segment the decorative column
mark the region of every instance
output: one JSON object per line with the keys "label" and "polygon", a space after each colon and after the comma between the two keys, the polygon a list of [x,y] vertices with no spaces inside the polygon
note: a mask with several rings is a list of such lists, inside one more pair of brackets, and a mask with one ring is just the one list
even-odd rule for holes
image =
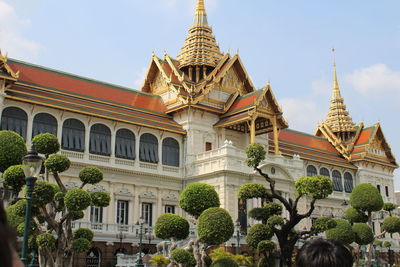
{"label": "decorative column", "polygon": [[85,156],[88,156],[89,152],[90,144],[90,134],[91,126],[89,121],[86,125],[85,134],[85,151],[84,149]]}
{"label": "decorative column", "polygon": [[115,221],[116,216],[115,212],[116,202],[115,192],[115,188],[113,183],[109,182],[109,190],[111,198],[110,204],[107,208],[108,211],[106,216],[107,220],[106,222],[111,223],[116,223],[116,219]]}
{"label": "decorative column", "polygon": [[255,134],[256,130],[255,123],[256,117],[255,117],[251,119],[250,126],[250,144],[254,144],[255,142]]}
{"label": "decorative column", "polygon": [[133,223],[135,223],[139,221],[140,215],[140,207],[139,190],[137,186],[135,186],[134,191],[134,200],[133,207],[134,205],[133,212]]}
{"label": "decorative column", "polygon": [[[30,113],[28,113],[27,124],[27,133],[26,142],[29,147],[31,144],[32,137],[33,121],[33,112]],[[33,109],[31,110],[33,111]]]}
{"label": "decorative column", "polygon": [[277,120],[275,115],[273,118],[273,126],[274,142],[274,153],[275,155],[279,155],[279,146],[278,137],[279,137],[278,133]]}
{"label": "decorative column", "polygon": [[161,188],[158,188],[157,191],[157,204],[156,202],[157,207],[157,211],[155,215],[155,220],[161,215],[163,214],[162,196],[162,192]]}

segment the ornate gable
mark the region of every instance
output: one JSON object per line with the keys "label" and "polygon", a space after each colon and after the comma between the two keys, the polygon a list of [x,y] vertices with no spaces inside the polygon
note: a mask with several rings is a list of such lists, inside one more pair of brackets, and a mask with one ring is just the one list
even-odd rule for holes
{"label": "ornate gable", "polygon": [[0,53],[0,91],[4,92],[5,89],[11,88],[12,84],[19,79],[19,71],[15,72],[14,71],[7,63],[8,59],[7,55],[2,55],[1,50]]}

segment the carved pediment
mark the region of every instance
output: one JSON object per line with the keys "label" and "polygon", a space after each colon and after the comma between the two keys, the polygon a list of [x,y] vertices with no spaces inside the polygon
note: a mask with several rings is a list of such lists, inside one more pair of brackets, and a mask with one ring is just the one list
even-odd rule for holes
{"label": "carved pediment", "polygon": [[163,76],[160,72],[158,72],[155,77],[155,78],[151,84],[150,83],[151,91],[154,94],[159,94],[163,92],[168,90],[168,84]]}
{"label": "carved pediment", "polygon": [[129,190],[128,188],[122,187],[120,189],[115,192],[115,194],[120,195],[124,195],[131,196],[132,194]]}
{"label": "carved pediment", "polygon": [[102,186],[97,184],[92,186],[87,190],[90,192],[106,192],[105,188]]}
{"label": "carved pediment", "polygon": [[172,193],[170,193],[166,195],[162,198],[165,200],[170,201],[178,201],[178,197],[174,194]]}
{"label": "carved pediment", "polygon": [[156,196],[152,191],[148,190],[147,190],[143,192],[142,191],[141,197],[151,199],[155,199],[156,197]]}
{"label": "carved pediment", "polygon": [[244,86],[243,83],[233,68],[230,68],[224,76],[221,81],[220,89],[225,92],[232,94],[233,94],[238,91],[242,91]]}

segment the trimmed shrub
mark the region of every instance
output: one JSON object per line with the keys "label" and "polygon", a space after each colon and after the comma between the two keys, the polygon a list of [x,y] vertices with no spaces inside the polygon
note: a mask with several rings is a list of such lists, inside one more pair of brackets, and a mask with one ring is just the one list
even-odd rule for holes
{"label": "trimmed shrub", "polygon": [[274,202],[267,202],[264,206],[265,209],[267,209],[270,216],[275,215],[281,215],[283,209],[282,204]]}
{"label": "trimmed shrub", "polygon": [[376,246],[382,247],[383,245],[383,241],[379,240],[375,240],[373,244]]}
{"label": "trimmed shrub", "polygon": [[81,211],[87,208],[91,203],[91,199],[89,193],[82,189],[76,188],[68,191],[65,196],[64,199],[65,206],[66,206],[68,210],[73,211]]}
{"label": "trimmed shrub", "polygon": [[198,218],[203,211],[209,208],[216,207],[220,207],[220,202],[218,194],[212,186],[207,184],[199,183],[193,183],[186,187],[181,194],[179,200],[179,206],[185,211],[194,217]]}
{"label": "trimmed shrub", "polygon": [[54,200],[56,203],[56,211],[60,212],[61,211],[63,210],[65,206],[64,201],[65,194],[61,192],[57,192],[54,196]]}
{"label": "trimmed shrub", "polygon": [[164,239],[168,239],[175,238],[178,240],[182,240],[188,237],[189,231],[190,226],[187,220],[179,215],[166,213],[158,217],[157,221],[155,225],[155,234],[157,238]]}
{"label": "trimmed shrub", "polygon": [[180,248],[172,250],[170,258],[176,263],[178,264],[182,264],[186,265],[191,263],[193,257],[191,253],[188,251],[184,249],[178,249]]}
{"label": "trimmed shrub", "polygon": [[14,165],[18,165],[22,163],[22,159],[27,153],[27,151],[24,139],[16,133],[11,131],[0,131],[0,172],[3,173],[9,167]]}
{"label": "trimmed shrub", "polygon": [[93,239],[94,235],[92,231],[90,229],[86,228],[80,228],[76,230],[75,230],[73,234],[73,239],[85,238],[91,242]]}
{"label": "trimmed shrub", "polygon": [[262,254],[265,254],[271,252],[275,249],[275,245],[276,246],[274,242],[270,240],[264,240],[260,242],[259,241],[257,248],[258,252]]}
{"label": "trimmed shrub", "polygon": [[46,233],[39,234],[36,238],[36,242],[39,249],[51,249],[49,250],[54,251],[56,248],[56,238],[51,234],[46,232]]}
{"label": "trimmed shrub", "polygon": [[395,233],[400,231],[400,217],[390,216],[386,218],[385,218],[382,224],[382,230],[387,232],[390,233]]}
{"label": "trimmed shrub", "polygon": [[361,211],[368,212],[378,211],[382,209],[384,203],[382,197],[380,193],[376,187],[372,185],[367,183],[363,183],[355,186],[350,196],[350,203],[352,207],[356,209]]}
{"label": "trimmed shrub", "polygon": [[203,242],[209,245],[218,245],[228,240],[232,237],[234,230],[234,225],[231,217],[229,213],[225,210],[221,208],[209,208],[202,213],[199,217],[197,227],[198,235]]}
{"label": "trimmed shrub", "polygon": [[7,219],[8,225],[14,228],[15,228],[20,224],[24,222],[24,217],[17,214],[20,213],[16,210],[19,208],[15,204],[6,208]]}
{"label": "trimmed shrub", "polygon": [[250,228],[246,237],[246,241],[249,246],[254,249],[256,249],[261,241],[268,240],[273,236],[273,232],[272,232],[270,227],[264,224],[255,224]]}
{"label": "trimmed shrub", "polygon": [[333,186],[332,182],[330,178],[325,176],[315,175],[317,176],[307,176],[299,178],[295,181],[295,188],[297,195],[302,196],[308,196],[315,199],[323,199],[330,195],[333,191]]}
{"label": "trimmed shrub", "polygon": [[365,223],[368,221],[368,217],[364,212],[360,212],[360,211],[352,207],[346,209],[344,213],[346,219],[351,223]]}
{"label": "trimmed shrub", "polygon": [[82,182],[86,184],[96,184],[103,180],[103,175],[102,171],[98,168],[94,166],[87,166],[83,168],[82,168],[80,172],[79,173],[79,177]]}
{"label": "trimmed shrub", "polygon": [[239,266],[233,259],[227,258],[222,258],[217,260],[212,263],[211,267],[239,267]]}
{"label": "trimmed shrub", "polygon": [[21,165],[13,165],[15,166],[11,166],[5,170],[2,176],[4,180],[4,184],[8,187],[12,188],[15,192],[19,192],[25,184],[25,175]]}
{"label": "trimmed shrub", "polygon": [[106,192],[91,192],[90,195],[92,204],[97,207],[105,207],[109,206],[111,199],[110,195]]}
{"label": "trimmed shrub", "polygon": [[[34,201],[35,202],[33,202],[35,206],[42,207],[49,203],[54,199],[55,191],[53,186],[51,183],[41,180],[37,180],[34,186],[33,194],[32,194]],[[25,188],[25,197],[27,196],[26,187]]]}
{"label": "trimmed shrub", "polygon": [[347,245],[352,243],[355,239],[355,233],[353,232],[351,224],[347,221],[342,219],[335,219],[337,225],[333,228],[326,231],[326,236],[328,239],[332,239],[337,240],[337,241]]}
{"label": "trimmed shrub", "polygon": [[265,223],[271,215],[270,214],[268,210],[269,209],[263,208],[254,208],[247,212],[249,217],[262,222]]}
{"label": "trimmed shrub", "polygon": [[321,233],[333,228],[337,225],[336,221],[331,218],[325,217],[318,217],[314,222],[311,228],[311,231],[315,233]]}
{"label": "trimmed shrub", "polygon": [[84,213],[81,209],[80,211],[70,211],[71,215],[71,217],[73,221],[81,219],[84,217]]}
{"label": "trimmed shrub", "polygon": [[388,212],[390,212],[396,209],[397,207],[397,205],[393,203],[387,202],[388,203],[384,203],[383,207],[383,211],[384,210]]}
{"label": "trimmed shrub", "polygon": [[72,242],[72,250],[77,253],[81,253],[88,252],[90,248],[91,244],[92,243],[88,240],[84,238],[77,238],[79,239],[74,239]]}
{"label": "trimmed shrub", "polygon": [[265,158],[266,152],[265,147],[259,144],[250,144],[246,149],[246,154],[247,156],[246,163],[249,167],[256,168],[259,166],[260,162],[264,160]]}
{"label": "trimmed shrub", "polygon": [[50,173],[56,173],[56,172],[60,173],[65,171],[68,170],[71,164],[71,162],[67,156],[59,154],[54,154],[56,155],[51,155],[45,162],[44,164],[47,169]]}
{"label": "trimmed shrub", "polygon": [[363,223],[355,223],[352,228],[352,229],[355,234],[355,242],[360,245],[366,245],[372,243],[374,239],[374,235],[372,230],[367,224]]}
{"label": "trimmed shrub", "polygon": [[271,227],[276,226],[280,226],[284,224],[284,218],[282,216],[278,216],[274,215],[275,216],[271,216],[267,221],[267,224]]}
{"label": "trimmed shrub", "polygon": [[262,198],[265,198],[268,192],[267,188],[263,185],[258,183],[248,183],[241,186],[238,191],[238,197],[242,199]]}
{"label": "trimmed shrub", "polygon": [[48,133],[42,133],[37,135],[32,139],[32,143],[35,147],[38,153],[48,155],[57,153],[60,149],[60,144],[57,137],[55,135]]}

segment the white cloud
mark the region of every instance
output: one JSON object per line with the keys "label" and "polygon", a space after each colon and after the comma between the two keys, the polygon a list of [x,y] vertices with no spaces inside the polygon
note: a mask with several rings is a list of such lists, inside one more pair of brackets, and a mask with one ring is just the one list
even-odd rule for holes
{"label": "white cloud", "polygon": [[400,94],[400,71],[394,71],[384,64],[376,64],[371,66],[364,68],[356,70],[352,73],[345,76],[345,81],[354,87],[354,89],[360,92],[360,93],[374,97],[377,95],[382,95],[382,93],[395,93]]}
{"label": "white cloud", "polygon": [[318,102],[313,99],[288,98],[284,98],[278,101],[278,102],[282,107],[284,118],[288,121],[290,129],[294,129],[307,132],[308,133],[313,133],[318,123],[322,121],[324,117],[324,113],[321,108],[321,107],[316,104]]}
{"label": "white cloud", "polygon": [[2,0],[0,0],[0,48],[4,54],[5,53],[8,52],[9,56],[15,58],[19,58],[32,61],[36,58],[41,48],[39,44],[33,41],[29,40],[23,36],[23,31],[30,26],[31,22],[27,19],[21,18],[17,15],[13,7]]}

